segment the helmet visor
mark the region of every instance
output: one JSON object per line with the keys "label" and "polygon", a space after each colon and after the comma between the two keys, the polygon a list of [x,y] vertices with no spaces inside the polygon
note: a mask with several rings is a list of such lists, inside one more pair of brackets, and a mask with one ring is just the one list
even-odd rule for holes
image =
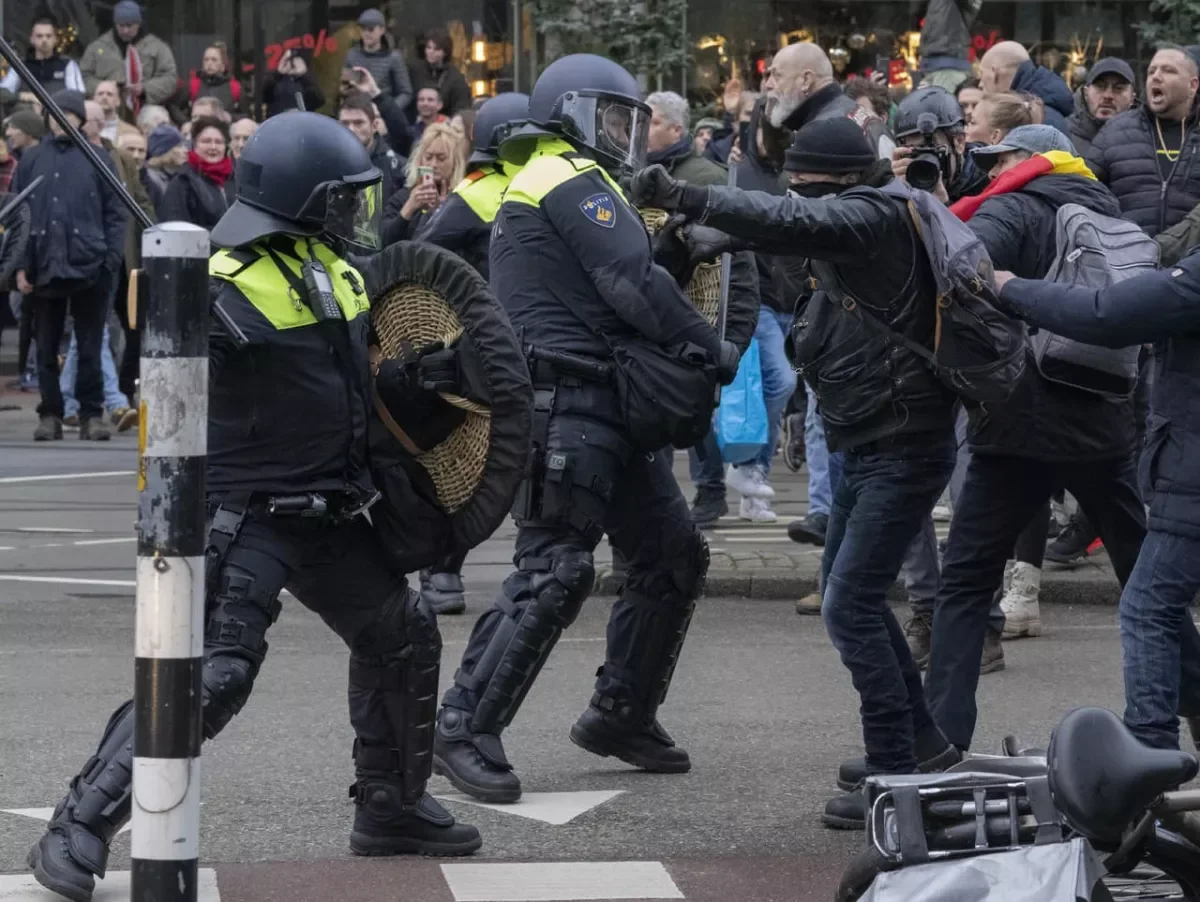
{"label": "helmet visor", "polygon": [[565,132],[626,169],[635,170],[644,168],[646,160],[650,114],[640,103],[619,96],[598,94],[572,93],[563,99],[561,116]]}
{"label": "helmet visor", "polygon": [[338,237],[359,248],[372,250],[380,248],[380,227],[383,202],[381,181],[368,184],[358,184],[340,183],[331,185],[327,191],[324,230],[327,234]]}

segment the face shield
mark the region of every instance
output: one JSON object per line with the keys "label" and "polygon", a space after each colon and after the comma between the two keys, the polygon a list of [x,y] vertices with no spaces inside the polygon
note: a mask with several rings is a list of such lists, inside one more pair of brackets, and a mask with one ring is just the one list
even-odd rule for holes
{"label": "face shield", "polygon": [[372,176],[358,182],[353,181],[330,183],[324,191],[324,210],[322,232],[365,251],[375,250],[380,247],[380,227],[383,205],[381,176],[376,171]]}
{"label": "face shield", "polygon": [[597,152],[605,162],[619,169],[636,170],[645,168],[651,110],[637,101],[616,95],[571,92],[562,99],[561,114],[564,134],[578,141]]}

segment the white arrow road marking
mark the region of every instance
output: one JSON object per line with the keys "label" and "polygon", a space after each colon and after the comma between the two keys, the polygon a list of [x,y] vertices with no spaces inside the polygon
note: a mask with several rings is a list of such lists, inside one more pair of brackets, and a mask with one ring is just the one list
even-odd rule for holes
{"label": "white arrow road marking", "polygon": [[136,475],[136,471],[103,471],[105,472],[79,473],[9,477],[0,478],[0,484],[16,484],[49,481],[84,479],[106,478]]}
{"label": "white arrow road marking", "polygon": [[573,902],[577,900],[658,899],[682,899],[685,898],[661,862],[557,862],[553,863],[471,863],[441,864],[441,870],[456,902]]}
{"label": "white arrow road marking", "polygon": [[[31,874],[0,876],[0,900],[7,902],[61,902],[62,897],[42,887]],[[131,890],[130,871],[109,871],[104,880],[97,880],[92,902],[129,902]],[[198,902],[220,902],[215,870],[201,867],[198,872],[197,892]]]}
{"label": "white arrow road marking", "polygon": [[[446,801],[460,802],[490,809],[502,813],[540,821],[557,826],[566,824],[577,817],[623,793],[625,791],[580,791],[576,792],[524,793],[518,802],[511,804],[498,804],[482,802],[465,794],[457,793],[436,794],[436,798]],[[608,895],[588,898],[610,898]]]}
{"label": "white arrow road marking", "polygon": [[[47,807],[44,808],[6,809],[0,811],[0,813],[10,814],[35,819],[40,821],[47,822],[52,818],[54,807]],[[130,831],[130,825],[128,824],[119,832],[124,833]],[[6,898],[0,894],[0,901]]]}

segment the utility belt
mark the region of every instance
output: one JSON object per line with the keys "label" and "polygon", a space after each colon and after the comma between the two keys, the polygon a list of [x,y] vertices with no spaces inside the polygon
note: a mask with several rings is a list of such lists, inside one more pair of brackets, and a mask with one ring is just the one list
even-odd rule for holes
{"label": "utility belt", "polygon": [[560,384],[577,385],[584,383],[612,385],[613,379],[613,364],[609,361],[568,352],[537,348],[531,345],[525,347],[525,354],[533,385],[537,387],[552,387]]}
{"label": "utility belt", "polygon": [[249,516],[285,519],[317,525],[336,525],[349,522],[366,511],[382,497],[378,490],[364,502],[360,494],[339,491],[330,493],[311,492],[288,494],[273,494],[261,493],[228,495],[214,507],[209,505],[211,520],[205,550],[207,586],[211,592],[221,565]]}

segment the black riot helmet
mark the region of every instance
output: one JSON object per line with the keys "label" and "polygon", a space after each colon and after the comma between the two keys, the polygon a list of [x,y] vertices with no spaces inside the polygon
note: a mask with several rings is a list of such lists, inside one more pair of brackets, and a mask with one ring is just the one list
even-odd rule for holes
{"label": "black riot helmet", "polygon": [[502,158],[523,165],[533,148],[533,139],[543,135],[559,135],[610,172],[644,168],[651,109],[641,101],[638,82],[627,70],[613,61],[591,54],[577,54],[560,58],[549,65],[539,76],[530,97],[528,125],[513,132],[501,149]]}
{"label": "black riot helmet", "polygon": [[346,244],[361,250],[378,248],[382,173],[374,167],[364,146],[349,130],[330,117],[308,112],[291,111],[267,119],[247,143],[236,166],[236,200],[211,232],[212,243],[224,247],[239,247],[273,234],[323,237],[338,245]]}
{"label": "black riot helmet", "polygon": [[499,157],[499,147],[513,130],[526,124],[529,114],[529,95],[510,92],[501,94],[486,101],[479,110],[475,121],[472,148],[473,152],[468,161],[469,166],[496,161]]}
{"label": "black riot helmet", "polygon": [[934,129],[957,134],[963,130],[965,122],[963,111],[954,96],[942,88],[934,85],[926,85],[918,88],[902,100],[897,109],[894,121],[893,132],[897,138],[921,133],[921,114],[930,114],[934,117],[935,125]]}

